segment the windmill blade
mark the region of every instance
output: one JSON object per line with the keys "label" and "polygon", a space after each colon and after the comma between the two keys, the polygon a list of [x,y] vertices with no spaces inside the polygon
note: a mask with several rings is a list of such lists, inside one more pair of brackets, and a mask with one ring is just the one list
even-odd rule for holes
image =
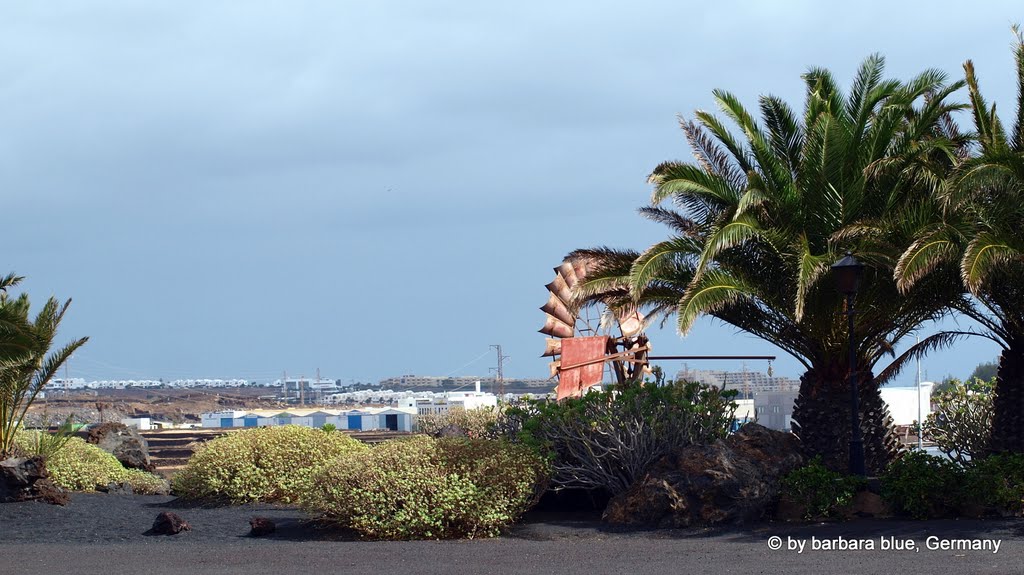
{"label": "windmill blade", "polygon": [[571,300],[571,288],[566,281],[561,275],[556,275],[555,280],[545,286],[548,290],[550,292],[556,296],[563,304],[567,306]]}
{"label": "windmill blade", "polygon": [[541,357],[553,357],[561,354],[561,339],[551,338],[546,338],[546,344],[545,351]]}
{"label": "windmill blade", "polygon": [[570,312],[563,301],[553,293],[550,294],[548,302],[540,308],[544,312],[558,319],[564,323],[571,326],[576,324],[576,316]]}
{"label": "windmill blade", "polygon": [[555,377],[559,372],[561,365],[561,360],[555,360],[549,364],[549,369],[550,377]]}
{"label": "windmill blade", "polygon": [[565,261],[559,267],[555,268],[556,276],[561,276],[564,280],[566,285],[570,288],[574,287],[578,283],[579,279],[572,263]]}
{"label": "windmill blade", "polygon": [[546,320],[544,325],[538,332],[554,337],[563,338],[572,338],[574,335],[574,328],[572,325],[568,325],[557,318],[546,313]]}

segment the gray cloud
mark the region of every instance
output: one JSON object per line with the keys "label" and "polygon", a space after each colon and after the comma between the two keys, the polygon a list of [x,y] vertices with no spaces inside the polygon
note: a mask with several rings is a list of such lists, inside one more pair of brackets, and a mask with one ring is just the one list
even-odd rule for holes
{"label": "gray cloud", "polygon": [[[773,92],[800,106],[800,73],[812,65],[827,65],[845,82],[862,58],[875,51],[888,55],[890,74],[901,78],[933,66],[957,75],[963,59],[975,57],[985,88],[1008,111],[1013,100],[1008,28],[1017,6],[1006,1],[967,11],[954,4],[907,5],[875,2],[841,5],[722,2],[704,5],[649,1],[637,3],[585,2],[542,3],[372,2],[29,3],[0,6],[0,180],[5,200],[5,264],[28,277],[32,294],[75,296],[65,334],[94,336],[79,366],[99,377],[104,369],[163,375],[271,374],[318,367],[338,377],[381,377],[402,372],[446,373],[499,342],[513,355],[512,374],[532,377],[545,374],[536,327],[550,268],[574,247],[598,244],[644,247],[663,233],[633,214],[648,197],[645,175],[660,161],[689,155],[674,115],[712,106],[711,89],[727,88],[753,107],[758,93]],[[682,342],[670,332],[658,336],[662,350],[734,347],[731,331],[709,326]],[[795,374],[796,364],[782,362],[781,372]],[[746,337],[739,342],[753,351],[759,343]],[[486,361],[469,369],[485,374]]]}

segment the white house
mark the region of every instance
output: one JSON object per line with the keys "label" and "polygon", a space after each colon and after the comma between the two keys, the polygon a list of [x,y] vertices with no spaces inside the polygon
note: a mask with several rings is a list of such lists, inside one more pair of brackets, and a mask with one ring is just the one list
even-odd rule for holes
{"label": "white house", "polygon": [[920,419],[925,420],[931,412],[931,396],[935,386],[934,382],[922,382],[919,395],[917,387],[882,387],[880,391],[882,399],[887,405],[891,416],[895,425],[912,425]]}
{"label": "white house", "polygon": [[365,407],[365,408],[345,410],[309,409],[263,410],[241,411],[233,410],[205,413],[201,415],[202,428],[240,428],[285,425],[299,425],[307,427],[320,427],[330,424],[341,430],[364,431],[382,431],[386,430],[411,432],[415,424],[416,413],[414,409],[404,408]]}
{"label": "white house", "polygon": [[413,409],[418,415],[443,414],[452,409],[470,410],[497,406],[497,395],[480,391],[481,381],[476,381],[476,391],[459,391],[447,392],[439,397],[407,396],[399,400],[399,407],[405,409]]}

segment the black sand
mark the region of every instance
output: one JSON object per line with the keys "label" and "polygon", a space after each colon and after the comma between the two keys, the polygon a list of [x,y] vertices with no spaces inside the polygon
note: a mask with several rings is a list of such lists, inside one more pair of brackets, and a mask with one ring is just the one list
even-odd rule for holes
{"label": "black sand", "polygon": [[[740,529],[628,531],[607,528],[591,517],[536,513],[498,539],[468,541],[367,542],[311,522],[299,509],[269,505],[205,508],[182,505],[171,497],[79,494],[64,508],[34,502],[0,505],[0,575],[66,573],[95,574],[270,573],[441,573],[449,575],[476,573],[616,573],[903,573],[1024,573],[1024,521],[1015,519],[980,521],[858,521],[836,524],[798,525],[763,524]],[[173,510],[191,524],[193,530],[174,536],[146,536],[157,513]],[[999,540],[1000,550],[929,550],[924,547],[928,536],[944,540]],[[875,550],[811,550],[812,537],[820,541],[873,541]],[[265,538],[248,537],[250,517],[265,516],[277,523],[277,533]],[[804,552],[768,549],[771,536],[808,542]],[[882,538],[913,539],[918,550],[882,550]]]}

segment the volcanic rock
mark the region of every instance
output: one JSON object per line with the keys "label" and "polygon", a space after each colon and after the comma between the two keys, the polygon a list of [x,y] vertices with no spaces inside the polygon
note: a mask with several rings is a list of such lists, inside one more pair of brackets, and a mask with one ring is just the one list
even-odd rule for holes
{"label": "volcanic rock", "polygon": [[264,517],[255,517],[250,520],[251,531],[249,535],[253,537],[258,537],[268,535],[274,533],[276,530],[276,524],[271,520]]}
{"label": "volcanic rock", "polygon": [[34,488],[37,482],[48,477],[44,458],[40,456],[25,458],[11,458],[0,461],[0,502],[8,502],[29,500],[38,498],[38,493]]}
{"label": "volcanic rock", "polygon": [[192,530],[189,524],[176,514],[171,512],[162,512],[157,516],[151,529],[148,533],[155,535],[174,535],[184,531]]}
{"label": "volcanic rock", "polygon": [[805,459],[797,438],[793,434],[770,430],[751,422],[726,439],[707,445],[687,446],[667,455],[654,464],[643,477],[627,490],[612,499],[604,512],[604,520],[610,523],[659,527],[683,527],[729,523],[743,523],[763,519],[773,507],[779,495],[781,477],[803,464]]}
{"label": "volcanic rock", "polygon": [[69,492],[53,483],[51,479],[47,477],[36,482],[33,487],[36,499],[45,503],[62,506],[66,506],[70,501],[70,496]]}
{"label": "volcanic rock", "polygon": [[114,455],[121,462],[124,467],[139,469],[146,471],[153,471],[156,467],[151,461],[146,440],[141,436],[137,430],[120,423],[108,422],[89,429],[87,441]]}
{"label": "volcanic rock", "polygon": [[97,485],[97,491],[98,491],[114,495],[134,495],[134,491],[131,485],[126,482],[111,482],[104,486]]}

